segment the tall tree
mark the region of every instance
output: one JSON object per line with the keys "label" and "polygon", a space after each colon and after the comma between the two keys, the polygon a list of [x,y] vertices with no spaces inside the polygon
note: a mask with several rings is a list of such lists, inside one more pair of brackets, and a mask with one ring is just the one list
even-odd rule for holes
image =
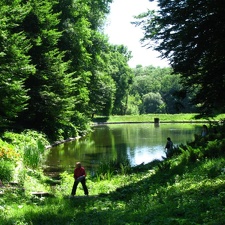
{"label": "tall tree", "polygon": [[53,12],[54,1],[44,1],[33,0],[29,2],[30,4],[30,10],[20,27],[24,31],[32,46],[29,51],[32,63],[35,65],[36,70],[35,74],[29,76],[26,80],[25,84],[29,91],[28,93],[30,98],[27,110],[20,115],[18,121],[27,128],[32,128],[44,132],[52,139],[66,137],[69,135],[75,135],[76,131],[70,123],[71,117],[73,114],[74,98],[71,94],[74,88],[74,82],[71,77],[71,73],[68,73],[68,62],[64,62],[64,53],[58,49],[58,41],[62,34],[56,29],[59,22],[58,16],[60,15]]}
{"label": "tall tree", "polygon": [[149,46],[155,46],[154,48],[160,52],[162,56],[168,59],[175,73],[180,73],[184,86],[189,92],[196,93],[193,99],[195,104],[200,104],[201,114],[211,114],[225,112],[225,98],[222,98],[225,87],[225,68],[224,64],[225,60],[225,11],[224,2],[221,0],[216,1],[212,0],[162,0],[158,0],[159,11],[155,12],[149,11],[137,17],[139,20],[136,24],[141,26],[145,32],[143,40]]}
{"label": "tall tree", "polygon": [[59,28],[63,33],[59,43],[59,48],[66,51],[66,57],[72,61],[70,69],[75,74],[77,90],[74,94],[76,98],[75,110],[78,112],[74,114],[78,117],[74,118],[74,123],[79,123],[79,116],[82,116],[81,120],[86,118],[93,113],[109,114],[111,111],[115,86],[113,80],[107,72],[108,63],[106,55],[108,54],[109,48],[106,38],[102,33],[102,27],[103,27],[106,15],[109,11],[109,4],[113,1],[109,0],[95,0],[97,1],[89,0],[77,0],[73,1],[69,0],[65,1],[59,1],[59,5],[55,8],[59,12],[61,12]]}
{"label": "tall tree", "polygon": [[[88,68],[91,61],[91,55],[88,51],[87,48],[92,45],[91,39],[91,24],[87,17],[90,12],[90,8],[88,5],[88,0],[83,1],[81,0],[59,0],[59,4],[55,7],[55,11],[60,13],[60,22],[58,26],[59,30],[62,31],[62,35],[58,44],[60,50],[66,52],[65,59],[70,60],[71,62],[69,69],[70,72],[74,73],[73,77],[76,79],[76,88],[73,94],[75,97],[74,105],[75,103],[75,111],[77,111],[74,116],[82,115],[86,115],[86,111],[88,107],[89,97],[88,83],[90,82],[91,73]],[[75,121],[78,122],[79,118],[74,118]]]}
{"label": "tall tree", "polygon": [[91,72],[90,83],[88,84],[89,90],[89,111],[94,114],[97,114],[107,116],[111,114],[115,98],[116,84],[111,75],[110,70],[110,65],[111,61],[110,54],[110,46],[106,37],[100,33],[96,32],[92,37],[93,42],[93,46],[89,50],[89,52],[92,52],[92,57],[91,64],[89,69]]}
{"label": "tall tree", "polygon": [[152,113],[165,113],[165,105],[160,94],[161,93],[155,93],[151,92],[149,93],[144,95],[143,98],[143,104],[142,104],[140,112],[143,113],[147,113],[145,114]]}
{"label": "tall tree", "polygon": [[111,59],[110,68],[110,73],[113,79],[116,84],[116,89],[114,105],[113,110],[113,114],[121,115],[125,115],[127,107],[128,101],[129,90],[131,85],[133,81],[133,72],[129,66],[128,67],[128,62],[131,57],[131,53],[125,46],[121,45],[111,46],[111,52],[110,61]]}
{"label": "tall tree", "polygon": [[30,62],[30,58],[27,54],[31,46],[26,38],[25,33],[17,29],[19,25],[29,10],[29,6],[25,4],[21,5],[19,0],[17,1],[6,1],[4,0],[0,2],[0,77],[1,75],[0,84],[0,94],[1,98],[0,105],[0,126],[6,128],[14,122],[18,116],[19,113],[24,111],[27,107],[27,102],[29,98],[28,93],[28,88],[25,88],[24,82],[29,75],[35,72],[34,66],[32,66]]}
{"label": "tall tree", "polygon": [[114,100],[115,95],[116,85],[109,72],[108,69],[110,66],[110,45],[107,38],[103,32],[104,25],[105,27],[106,16],[109,12],[109,6],[112,0],[101,0],[93,1],[89,0],[90,13],[87,15],[90,22],[91,32],[91,39],[92,45],[88,46],[87,50],[91,55],[91,61],[89,65],[89,71],[91,72],[90,81],[88,85],[89,93],[89,111],[101,115],[107,116],[111,114],[113,106]]}

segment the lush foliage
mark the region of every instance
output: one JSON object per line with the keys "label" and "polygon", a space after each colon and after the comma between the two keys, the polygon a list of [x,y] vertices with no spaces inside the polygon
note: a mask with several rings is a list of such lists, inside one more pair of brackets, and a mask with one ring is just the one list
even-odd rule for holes
{"label": "lush foliage", "polygon": [[13,145],[7,143],[7,142],[0,140],[0,180],[5,181],[9,181],[13,179],[13,175],[15,168],[15,164],[19,161],[20,157],[20,154]]}
{"label": "lush foliage", "polygon": [[17,30],[18,24],[22,22],[26,15],[30,7],[25,5],[20,5],[20,1],[13,1],[11,4],[6,1],[1,1],[0,6],[1,9],[0,14],[0,58],[1,61],[0,66],[0,71],[1,76],[0,83],[1,88],[0,91],[1,100],[0,105],[0,117],[1,129],[6,127],[11,126],[12,121],[14,121],[18,114],[26,109],[27,105],[27,102],[29,98],[28,94],[28,90],[24,84],[29,74],[33,74],[35,70],[34,66],[30,62],[30,58],[28,54],[27,54],[31,46],[24,32],[20,30]]}
{"label": "lush foliage", "polygon": [[0,42],[1,72],[1,88],[0,95],[2,100],[0,113],[1,131],[12,129],[20,132],[26,129],[32,129],[45,133],[51,141],[77,136],[89,128],[90,117],[96,114],[109,115],[113,112],[124,115],[129,87],[132,81],[132,72],[127,63],[131,55],[125,46],[112,46],[103,32],[103,28],[111,0],[104,1],[100,0],[96,1],[89,0],[85,1],[78,0],[58,1],[37,0],[29,1],[16,0],[16,1],[4,1],[0,2],[1,10],[0,14],[1,24]]}
{"label": "lush foliage", "polygon": [[[85,1],[77,0],[56,1],[38,0],[29,1],[15,0],[14,1],[1,1],[0,24],[1,31],[0,36],[1,78],[0,131],[12,129],[17,132],[30,129],[45,133],[49,140],[53,141],[81,135],[90,128],[90,119],[97,115],[107,116],[114,115],[128,115],[152,113],[179,113],[196,112],[196,106],[204,112],[222,109],[223,101],[220,97],[223,89],[223,71],[219,63],[222,59],[218,46],[207,42],[215,43],[218,37],[222,36],[222,31],[214,32],[211,40],[209,35],[204,36],[204,25],[207,20],[213,21],[216,14],[220,15],[224,8],[210,7],[210,1],[202,8],[200,3],[182,1],[178,4],[168,1],[159,1],[160,10],[156,13],[149,12],[138,17],[146,32],[145,40],[152,38],[159,41],[159,46],[155,49],[162,51],[162,55],[171,59],[171,64],[174,70],[170,68],[155,68],[151,66],[143,68],[140,64],[134,69],[129,68],[128,63],[132,56],[130,51],[123,45],[112,45],[103,32],[107,15],[110,10],[111,0],[104,1],[100,0],[95,1],[89,0]],[[205,29],[217,31],[219,24],[218,20]],[[194,27],[201,32],[192,40],[193,35],[189,35]],[[202,9],[197,14],[190,11],[191,6]],[[212,74],[218,75],[217,79],[212,79]],[[196,98],[195,105],[189,100]],[[183,88],[190,87],[189,93]],[[209,56],[213,56],[217,60],[212,60]],[[180,13],[184,8],[186,13]],[[186,21],[184,25],[179,21]],[[184,43],[177,46],[177,42]],[[174,71],[175,76],[171,76]],[[166,9],[169,13],[165,14]],[[192,55],[196,56],[190,59]]]}
{"label": "lush foliage", "polygon": [[45,154],[46,150],[46,146],[49,144],[45,136],[34,131],[28,130],[30,131],[25,131],[19,134],[14,133],[10,132],[5,132],[3,137],[0,141],[0,180],[5,181],[15,181],[19,182],[23,184],[25,177],[26,171],[28,168],[37,169],[40,165]]}
{"label": "lush foliage", "polygon": [[143,39],[148,46],[152,46],[161,53],[162,56],[168,59],[175,73],[181,74],[181,78],[185,88],[188,92],[194,94],[194,99],[195,104],[199,104],[202,113],[210,114],[224,112],[224,98],[221,98],[225,87],[224,71],[224,53],[225,43],[224,39],[225,35],[224,23],[225,17],[225,9],[222,1],[204,0],[197,1],[189,0],[176,1],[164,0],[158,0],[159,11],[149,11],[139,16],[136,24],[141,25],[145,33]]}
{"label": "lush foliage", "polygon": [[13,144],[14,147],[15,145],[17,150],[22,156],[22,161],[25,167],[26,166],[32,168],[38,168],[40,165],[42,161],[42,157],[44,156],[45,150],[47,145],[49,145],[48,141],[46,139],[45,135],[35,132],[37,131],[26,130],[19,134],[8,132],[7,131],[4,135],[4,139]]}
{"label": "lush foliage", "polygon": [[133,70],[134,74],[133,82],[130,89],[129,97],[132,101],[129,102],[128,107],[127,114],[131,114],[162,113],[191,113],[197,112],[196,107],[192,104],[190,100],[192,96],[191,94],[187,95],[181,95],[182,90],[183,86],[182,87],[180,75],[172,75],[172,69],[168,67],[168,68],[153,67],[153,66],[142,67],[141,65],[137,65]]}

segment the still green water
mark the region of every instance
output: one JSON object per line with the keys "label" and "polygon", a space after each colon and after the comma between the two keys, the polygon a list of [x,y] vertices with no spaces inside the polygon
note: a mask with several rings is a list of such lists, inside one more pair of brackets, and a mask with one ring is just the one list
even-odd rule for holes
{"label": "still green water", "polygon": [[150,162],[155,159],[162,160],[162,156],[165,156],[164,149],[167,137],[171,137],[174,145],[185,144],[190,141],[194,140],[194,134],[200,134],[201,130],[202,124],[180,124],[172,123],[155,125],[151,123],[140,123],[136,124],[120,124],[100,125],[94,127],[94,132],[84,138],[74,141],[62,144],[49,150],[44,166],[46,171],[56,171],[60,172],[65,171],[72,172],[77,161],[80,161],[85,168],[90,172],[94,172],[99,163],[103,161],[128,159],[132,166]]}

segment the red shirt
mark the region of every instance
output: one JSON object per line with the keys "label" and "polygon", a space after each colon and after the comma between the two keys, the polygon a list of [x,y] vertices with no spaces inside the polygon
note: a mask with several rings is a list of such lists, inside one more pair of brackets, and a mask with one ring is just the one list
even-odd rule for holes
{"label": "red shirt", "polygon": [[79,177],[84,175],[85,177],[86,175],[86,173],[84,168],[82,167],[78,168],[75,168],[74,173],[74,178],[77,179]]}

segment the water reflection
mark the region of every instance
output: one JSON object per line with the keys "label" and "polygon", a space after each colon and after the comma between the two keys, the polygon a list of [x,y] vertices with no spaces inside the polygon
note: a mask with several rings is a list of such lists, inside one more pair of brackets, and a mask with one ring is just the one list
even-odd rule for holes
{"label": "water reflection", "polygon": [[81,161],[86,168],[91,171],[95,170],[100,161],[117,160],[128,159],[133,166],[143,163],[147,163],[155,159],[162,159],[162,156],[165,156],[164,149],[167,137],[170,137],[175,145],[184,144],[194,139],[194,133],[201,133],[201,124],[160,124],[160,126],[156,126],[153,124],[149,124],[116,124],[96,126],[93,133],[88,136],[77,141],[66,143],[51,149],[47,157],[45,164],[50,170],[57,170],[62,171],[66,170],[70,172],[73,170],[76,161]]}

